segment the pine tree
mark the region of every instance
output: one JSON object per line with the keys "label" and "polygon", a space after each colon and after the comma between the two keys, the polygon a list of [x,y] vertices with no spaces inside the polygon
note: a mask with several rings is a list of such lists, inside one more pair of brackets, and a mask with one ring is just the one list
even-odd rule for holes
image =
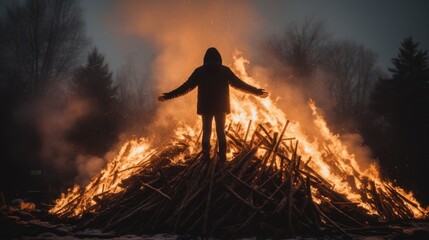
{"label": "pine tree", "polygon": [[397,57],[392,59],[392,62],[395,68],[389,68],[389,70],[392,74],[394,79],[398,81],[414,81],[417,83],[424,83],[426,79],[426,85],[427,83],[427,78],[429,74],[429,69],[427,52],[418,49],[419,43],[415,43],[411,37],[407,37],[402,43]]}
{"label": "pine tree", "polygon": [[[379,138],[388,142],[383,146],[388,149],[380,149],[384,156],[382,163],[390,174],[422,194],[426,191],[425,195],[429,195],[429,191],[424,187],[429,178],[427,175],[429,156],[426,145],[429,141],[429,120],[428,116],[429,98],[429,65],[427,52],[419,49],[419,44],[415,42],[410,36],[402,42],[397,57],[392,59],[393,67],[388,69],[392,74],[392,78],[380,80],[376,87],[372,99],[372,105],[373,109],[384,121],[385,130]],[[429,198],[424,200],[429,202]]]}
{"label": "pine tree", "polygon": [[82,154],[88,154],[100,156],[104,155],[117,141],[120,128],[120,119],[119,102],[117,99],[117,88],[113,86],[112,75],[107,65],[104,61],[104,57],[95,47],[88,56],[86,65],[78,68],[71,83],[71,97],[77,99],[83,100],[87,103],[88,111],[82,118],[78,120],[74,127],[70,131],[68,136],[71,141]]}

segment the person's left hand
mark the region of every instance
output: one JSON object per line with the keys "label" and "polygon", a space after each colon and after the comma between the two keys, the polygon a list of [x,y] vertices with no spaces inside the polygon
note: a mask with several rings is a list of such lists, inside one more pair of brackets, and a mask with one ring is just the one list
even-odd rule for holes
{"label": "person's left hand", "polygon": [[163,93],[161,97],[160,95],[158,98],[158,101],[163,102],[167,101],[168,100],[166,96],[166,93]]}

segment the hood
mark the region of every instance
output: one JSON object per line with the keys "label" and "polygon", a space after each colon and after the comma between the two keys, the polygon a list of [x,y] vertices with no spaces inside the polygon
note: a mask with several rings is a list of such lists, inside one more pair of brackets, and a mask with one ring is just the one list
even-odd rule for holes
{"label": "hood", "polygon": [[210,48],[208,48],[205,54],[204,59],[204,65],[209,64],[222,64],[222,60],[221,56],[219,52],[216,48],[212,47]]}

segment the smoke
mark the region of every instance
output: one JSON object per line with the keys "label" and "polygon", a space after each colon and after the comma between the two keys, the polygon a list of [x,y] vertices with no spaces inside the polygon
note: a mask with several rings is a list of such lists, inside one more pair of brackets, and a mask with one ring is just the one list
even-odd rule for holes
{"label": "smoke", "polygon": [[[267,36],[258,36],[265,23],[259,16],[257,9],[248,1],[155,1],[143,1],[131,0],[118,2],[113,11],[110,23],[119,35],[140,38],[154,56],[147,70],[150,75],[146,78],[155,80],[158,94],[172,90],[184,82],[197,66],[202,65],[204,52],[210,47],[215,47],[221,52],[225,65],[231,66],[234,53],[238,50],[250,61],[247,68],[251,76],[258,81],[259,85],[267,89],[280,107],[286,112],[289,120],[299,122],[310,138],[321,139],[312,121],[312,114],[308,106],[308,91],[318,94],[318,103],[327,106],[335,104],[326,92],[321,81],[317,81],[306,90],[289,83],[294,76],[291,70],[279,62],[264,56],[264,50],[258,44],[260,39]],[[54,79],[57,83],[52,85],[34,101],[23,109],[28,121],[36,125],[40,138],[38,143],[40,147],[39,157],[49,166],[55,169],[57,173],[66,173],[67,177],[76,176],[75,180],[79,183],[84,184],[104,167],[114,154],[114,148],[103,157],[82,154],[67,138],[67,134],[76,123],[94,109],[90,101],[83,98],[64,96],[64,80]],[[137,123],[146,125],[149,130],[147,137],[156,142],[169,138],[180,121],[192,126],[200,121],[196,113],[196,90],[185,96],[166,103],[159,103],[153,122],[146,122],[142,119]],[[362,138],[357,135],[343,136],[351,150],[361,159],[370,159],[368,150],[362,146]],[[321,71],[316,79],[327,77]]]}
{"label": "smoke", "polygon": [[[254,8],[246,1],[121,1],[115,9],[115,15],[119,17],[111,22],[122,34],[137,35],[146,40],[150,45],[151,50],[155,52],[155,58],[152,63],[150,70],[152,77],[156,82],[158,93],[168,92],[179,86],[188,78],[195,68],[203,64],[203,56],[207,48],[216,47],[221,53],[226,65],[231,64],[232,56],[235,49],[245,50],[249,48],[249,41],[261,25]],[[153,136],[162,136],[161,131],[169,132],[179,122],[184,122],[188,124],[195,124],[196,114],[196,98],[195,91],[185,96],[167,103],[160,104],[155,117],[156,121],[148,128],[157,130]]]}
{"label": "smoke", "polygon": [[63,175],[58,179],[65,180],[71,180],[70,178],[79,183],[87,183],[96,173],[100,172],[105,165],[113,156],[112,152],[109,152],[102,158],[90,155],[84,155],[80,153],[77,147],[72,144],[68,138],[68,134],[78,121],[85,118],[95,107],[90,100],[80,97],[67,95],[67,81],[64,79],[57,79],[46,88],[44,92],[38,95],[35,100],[20,109],[22,117],[32,120],[38,132],[39,140],[39,156],[45,166],[47,166],[58,174]]}
{"label": "smoke", "polygon": [[[145,40],[155,57],[151,63],[150,72],[151,78],[155,79],[158,93],[168,92],[185,82],[194,69],[202,64],[203,55],[208,47],[216,47],[221,53],[225,65],[231,66],[233,53],[238,49],[251,62],[247,67],[248,71],[252,77],[258,81],[259,85],[266,88],[291,121],[298,122],[310,139],[324,139],[318,133],[317,127],[313,122],[312,112],[308,106],[309,95],[314,96],[319,104],[328,112],[336,104],[334,100],[328,93],[323,80],[330,77],[327,73],[316,69],[311,79],[297,79],[309,82],[304,88],[291,83],[297,78],[291,69],[267,54],[260,41],[268,36],[256,36],[259,31],[264,28],[265,21],[260,18],[256,8],[248,1],[135,1],[131,0],[120,2],[115,8],[111,24],[121,34],[137,36]],[[186,95],[166,103],[160,103],[153,122],[148,125],[149,135],[152,140],[168,138],[174,128],[181,122],[191,125],[200,120],[196,114],[196,90]],[[345,136],[344,141],[366,167],[368,162],[373,162],[370,156],[370,151],[362,145],[362,139],[358,134]]]}
{"label": "smoke", "polygon": [[[277,103],[276,105],[284,111],[288,120],[299,123],[302,128],[303,133],[312,141],[318,141],[324,144],[323,139],[325,138],[320,130],[318,125],[314,123],[314,117],[309,105],[309,99],[315,100],[317,108],[317,112],[322,115],[324,119],[332,119],[333,110],[336,105],[335,98],[329,94],[325,80],[333,77],[327,72],[320,68],[316,68],[311,76],[306,79],[298,79],[293,73],[292,67],[287,65],[283,62],[279,62],[276,58],[264,58],[265,62],[264,66],[253,66],[251,75],[256,79],[262,79],[269,84],[270,93],[276,97]],[[363,138],[359,133],[353,132],[347,132],[351,129],[355,129],[355,122],[351,119],[346,119],[347,123],[343,123],[343,126],[348,125],[349,129],[343,131],[344,133],[339,135],[339,139],[347,148],[348,152],[353,154],[362,169],[368,169],[374,164],[378,166],[378,161],[374,159],[370,148],[366,146]],[[296,84],[296,80],[306,82],[306,84]]]}
{"label": "smoke", "polygon": [[[30,122],[36,126],[40,135],[42,135],[40,152],[41,158],[55,158],[61,155],[57,152],[67,152],[70,147],[64,143],[62,135],[63,131],[78,118],[87,111],[86,104],[81,101],[68,102],[66,103],[59,93],[58,95],[54,92],[62,91],[58,85],[50,85],[49,89],[40,94],[35,98],[19,107],[16,111],[15,115],[16,119],[21,119],[21,122],[30,123]],[[51,164],[56,165],[59,167],[65,167],[61,158]],[[58,101],[53,101],[54,98]]]}
{"label": "smoke", "polygon": [[90,108],[87,101],[80,99],[71,99],[64,102],[62,109],[58,109],[57,106],[51,106],[56,103],[50,98],[45,98],[43,97],[36,102],[36,107],[38,110],[35,118],[39,128],[40,135],[42,136],[41,141],[41,153],[42,159],[51,160],[50,165],[60,169],[68,167],[68,159],[74,151],[73,147],[66,139],[65,135],[69,129],[73,126],[75,122],[86,115]]}
{"label": "smoke", "polygon": [[[214,46],[221,52],[225,65],[232,66],[232,56],[238,50],[252,62],[261,62],[259,58],[263,52],[258,43],[267,36],[255,36],[264,26],[264,21],[258,15],[257,8],[247,1],[127,1],[121,3],[117,6],[115,15],[119,17],[113,21],[113,25],[124,34],[137,35],[149,43],[156,56],[151,65],[151,73],[156,82],[158,94],[169,91],[179,86],[187,79],[194,69],[202,64],[203,56],[207,48]],[[279,96],[279,104],[290,114],[288,117],[305,125],[311,126],[311,112],[308,108],[305,92],[285,81],[281,81],[281,84],[275,84],[271,79],[280,78],[288,78],[289,72],[277,72],[281,67],[272,66],[273,60],[267,58],[269,67],[252,64],[248,66],[251,76],[255,78],[261,86],[270,88],[270,92],[274,95]],[[159,136],[163,137],[181,122],[192,125],[199,120],[196,114],[196,90],[187,95],[159,105],[154,122],[148,128],[155,130],[151,135],[155,137]]]}
{"label": "smoke", "polygon": [[76,158],[75,163],[78,173],[77,177],[75,179],[76,183],[80,184],[82,186],[86,186],[84,185],[88,184],[92,177],[100,173],[101,170],[105,167],[107,162],[111,161],[114,157],[116,153],[115,151],[110,151],[104,155],[101,159],[101,157],[86,155],[78,155]]}
{"label": "smoke", "polygon": [[374,163],[375,159],[372,159],[372,153],[370,149],[366,146],[364,144],[364,140],[362,136],[359,134],[355,133],[353,134],[345,134],[341,136],[341,138],[343,142],[347,146],[349,151],[355,154],[356,157],[359,161],[360,166],[364,169],[368,169],[369,168],[371,163]]}

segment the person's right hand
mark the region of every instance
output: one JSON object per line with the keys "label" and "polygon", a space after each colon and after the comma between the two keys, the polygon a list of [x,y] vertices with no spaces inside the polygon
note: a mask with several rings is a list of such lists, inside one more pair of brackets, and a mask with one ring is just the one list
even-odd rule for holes
{"label": "person's right hand", "polygon": [[265,89],[258,89],[258,93],[256,94],[260,97],[265,98],[268,96],[268,92],[265,91]]}

